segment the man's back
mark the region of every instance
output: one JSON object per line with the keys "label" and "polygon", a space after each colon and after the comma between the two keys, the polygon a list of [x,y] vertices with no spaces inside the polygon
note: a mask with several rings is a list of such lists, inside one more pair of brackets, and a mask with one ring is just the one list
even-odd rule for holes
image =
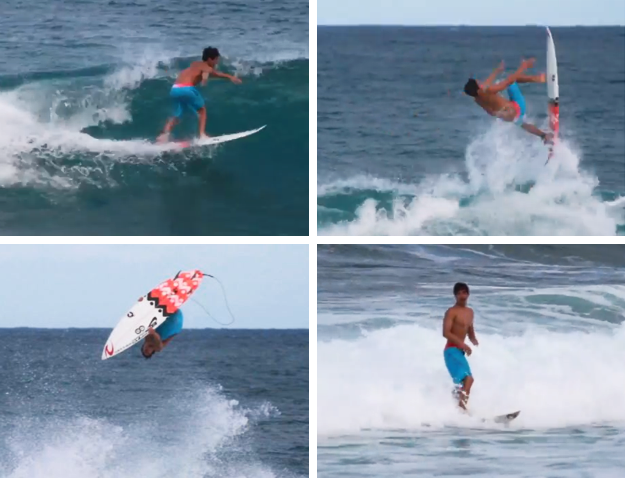
{"label": "man's back", "polygon": [[196,85],[201,82],[203,72],[208,71],[208,66],[205,62],[201,61],[196,61],[191,64],[191,66],[181,72],[176,80],[176,84],[189,84]]}
{"label": "man's back", "polygon": [[497,93],[493,93],[486,91],[480,92],[479,96],[475,98],[476,103],[480,106],[489,114],[496,117],[498,112],[507,107],[510,102],[501,96]]}

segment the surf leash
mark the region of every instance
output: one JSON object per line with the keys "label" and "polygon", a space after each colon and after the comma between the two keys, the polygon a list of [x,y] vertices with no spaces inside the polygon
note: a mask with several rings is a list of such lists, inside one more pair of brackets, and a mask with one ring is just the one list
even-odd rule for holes
{"label": "surf leash", "polygon": [[235,318],[233,314],[229,305],[225,288],[220,280],[214,276],[206,273],[202,273],[203,276],[211,278],[218,283],[221,289],[225,304],[231,319],[229,323],[223,323],[217,320],[204,305],[197,301],[191,296],[191,300],[201,307],[211,319],[221,326],[227,326],[231,325],[235,322]]}

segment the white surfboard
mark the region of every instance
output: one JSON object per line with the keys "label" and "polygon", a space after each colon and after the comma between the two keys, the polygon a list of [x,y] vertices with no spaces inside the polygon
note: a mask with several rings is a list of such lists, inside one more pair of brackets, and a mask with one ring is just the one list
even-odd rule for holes
{"label": "white surfboard", "polygon": [[515,412],[502,415],[489,419],[482,419],[483,422],[490,421],[494,421],[492,422],[503,424],[507,424],[509,423],[516,418],[517,418],[520,413],[520,410]]}
{"label": "white surfboard", "polygon": [[555,47],[552,35],[548,27],[547,29],[547,45],[546,62],[547,66],[546,75],[547,91],[549,99],[553,101],[558,101],[559,97],[559,93],[558,74]]}
{"label": "white surfboard", "polygon": [[555,47],[552,35],[548,27],[547,29],[546,65],[546,79],[548,99],[548,106],[549,126],[554,136],[553,141],[550,145],[548,157],[546,165],[553,155],[554,146],[557,141],[559,132],[559,94],[558,71]]}
{"label": "white surfboard", "polygon": [[156,328],[179,309],[199,286],[203,277],[203,273],[197,269],[192,271],[181,271],[175,277],[160,284],[145,295],[122,317],[111,333],[104,347],[102,354],[102,361],[110,358],[124,351],[139,342],[147,336],[149,327]]}
{"label": "white surfboard", "polygon": [[264,129],[266,125],[262,126],[262,127],[252,130],[232,134],[217,136],[201,139],[197,139],[190,141],[184,141],[174,142],[177,146],[185,148],[195,146],[202,146],[215,145],[231,141],[249,136],[259,132]]}

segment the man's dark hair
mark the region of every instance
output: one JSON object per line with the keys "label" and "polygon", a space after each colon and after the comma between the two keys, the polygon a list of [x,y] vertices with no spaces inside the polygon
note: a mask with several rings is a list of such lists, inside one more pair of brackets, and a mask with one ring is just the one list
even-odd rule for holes
{"label": "man's dark hair", "polygon": [[459,282],[454,285],[454,289],[453,290],[454,296],[457,296],[460,291],[466,291],[468,295],[470,293],[469,288],[467,284],[465,283]]}
{"label": "man's dark hair", "polygon": [[209,59],[213,59],[217,58],[221,55],[220,54],[218,49],[213,47],[208,47],[203,50],[202,59],[202,61],[206,61]]}
{"label": "man's dark hair", "polygon": [[144,348],[145,342],[141,347],[141,352],[144,358],[149,359],[153,356],[155,352],[154,349],[150,355],[145,354]]}
{"label": "man's dark hair", "polygon": [[477,93],[479,89],[479,87],[478,83],[474,78],[470,78],[465,85],[464,90],[464,92],[468,95],[473,97],[477,97]]}

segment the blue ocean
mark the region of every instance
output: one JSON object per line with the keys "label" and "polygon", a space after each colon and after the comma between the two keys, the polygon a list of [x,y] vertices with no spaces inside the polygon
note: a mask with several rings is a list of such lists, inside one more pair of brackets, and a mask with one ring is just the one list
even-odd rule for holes
{"label": "blue ocean", "polygon": [[[308,4],[307,0],[253,1],[221,0],[209,3],[193,0],[177,3],[161,1],[69,0],[34,1],[3,0],[0,13],[0,235],[308,235]],[[241,86],[217,78],[199,89],[207,104],[207,133],[213,136],[268,126],[261,133],[229,143],[181,150],[153,144],[173,110],[168,93],[178,73],[200,58],[204,47],[218,47],[222,55],[220,70],[243,79]],[[197,134],[197,120],[189,113],[175,131],[174,140],[188,140]]]}
{"label": "blue ocean", "polygon": [[99,359],[110,329],[16,329],[0,329],[0,475],[4,478],[135,478],[140,476],[206,478],[307,478],[309,465],[308,400],[308,330],[237,330],[185,329],[160,353],[146,361],[136,346],[106,361]]}
{"label": "blue ocean", "polygon": [[[546,71],[546,30],[542,27],[361,27],[319,26],[318,33],[318,158],[317,221],[319,234],[332,235],[625,235],[625,29],[621,27],[589,28],[584,27],[552,28],[558,62],[560,93],[560,141],[553,159],[546,165],[548,151],[540,140],[511,124],[499,122],[485,113],[462,90],[470,75],[484,81],[503,59],[507,74],[515,72],[522,58],[537,58],[532,74]],[[547,128],[547,87],[543,84],[521,84],[527,104],[527,121],[543,129]]]}

